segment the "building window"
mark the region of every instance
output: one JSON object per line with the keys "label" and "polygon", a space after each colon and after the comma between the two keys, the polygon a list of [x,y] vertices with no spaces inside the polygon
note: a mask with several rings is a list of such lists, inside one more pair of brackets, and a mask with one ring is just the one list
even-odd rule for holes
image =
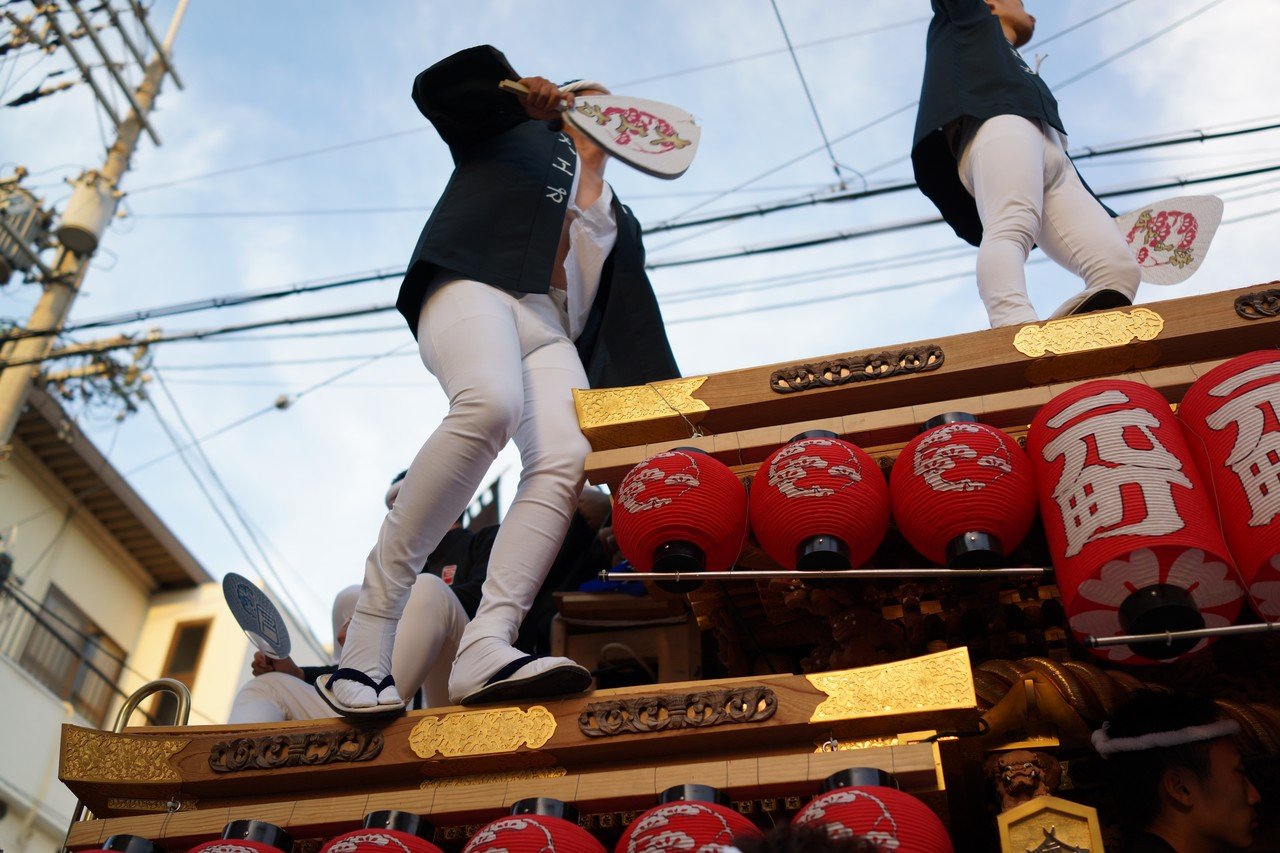
{"label": "building window", "polygon": [[31,613],[31,628],[19,658],[20,665],[61,699],[69,701],[77,712],[95,726],[102,727],[109,706],[116,692],[125,654],[123,649],[109,637],[59,589],[51,586],[47,592],[40,611]]}
{"label": "building window", "polygon": [[[178,680],[192,690],[211,621],[205,621],[180,623],[176,626],[164,668],[160,676]],[[182,721],[177,721],[177,699],[172,693],[158,693],[151,715],[157,725],[179,725]]]}

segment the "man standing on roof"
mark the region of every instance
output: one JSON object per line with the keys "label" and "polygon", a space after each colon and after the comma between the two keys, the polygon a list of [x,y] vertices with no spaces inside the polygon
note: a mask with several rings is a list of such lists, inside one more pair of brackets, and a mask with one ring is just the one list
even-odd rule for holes
{"label": "man standing on roof", "polygon": [[396,303],[419,343],[422,360],[449,397],[449,412],[415,457],[366,563],[364,581],[338,672],[316,686],[335,709],[344,714],[386,713],[404,705],[388,674],[396,627],[418,570],[471,499],[493,460],[509,439],[519,447],[523,468],[517,493],[494,543],[479,607],[461,640],[448,685],[451,701],[466,704],[568,694],[589,688],[591,673],[567,658],[527,656],[512,645],[564,538],[584,480],[583,467],[589,446],[579,430],[570,389],[641,384],[679,375],[646,273],[639,223],[603,180],[607,154],[558,117],[575,92],[608,93],[602,84],[580,80],[558,87],[539,76],[519,80],[530,92],[521,99],[498,88],[501,81],[520,78],[501,53],[488,45],[460,51],[428,68],[415,79],[412,98],[448,145],[456,167],[414,250]]}
{"label": "man standing on roof", "polygon": [[911,155],[917,183],[960,237],[979,247],[976,281],[992,327],[1030,323],[1039,320],[1027,294],[1024,264],[1033,245],[1038,245],[1056,264],[1084,279],[1085,289],[1056,310],[1053,317],[1131,305],[1140,281],[1141,270],[1107,208],[1093,196],[1066,155],[1065,131],[1055,98],[1043,80],[1017,51],[1031,39],[1036,22],[1019,0],[932,0],[934,15],[928,30],[925,72]]}

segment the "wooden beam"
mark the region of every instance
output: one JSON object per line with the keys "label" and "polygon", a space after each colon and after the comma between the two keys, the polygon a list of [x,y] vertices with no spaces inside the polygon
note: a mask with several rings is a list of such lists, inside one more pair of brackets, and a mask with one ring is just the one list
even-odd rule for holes
{"label": "wooden beam", "polygon": [[[575,392],[580,424],[595,451],[690,438],[695,430],[712,435],[790,423],[911,407],[973,395],[988,395],[1025,388],[1235,356],[1254,349],[1273,347],[1280,338],[1280,318],[1237,307],[1239,301],[1276,286],[1276,282],[1236,290],[1200,295],[1018,327],[1005,327],[886,348],[890,356],[867,370],[899,364],[899,355],[941,349],[942,363],[931,369],[914,370],[911,365],[883,378],[834,384],[844,365],[877,352],[845,353],[805,361],[812,369],[807,389],[778,393],[779,376],[796,376],[798,365],[781,363],[643,386]],[[818,377],[825,365],[828,385]]]}
{"label": "wooden beam", "polygon": [[[1025,435],[1026,427],[1037,411],[1058,394],[1090,379],[1035,387],[836,417],[788,423],[689,439],[668,440],[629,447],[595,451],[587,458],[586,469],[590,482],[617,490],[620,481],[632,467],[660,451],[683,445],[701,448],[744,476],[752,475],[759,463],[794,436],[806,430],[828,429],[868,451],[874,458],[892,460],[928,419],[943,412],[966,411],[1018,438]],[[1121,374],[1116,377],[1145,384],[1160,392],[1172,405],[1180,402],[1187,389],[1200,376],[1222,363],[1222,359]]]}
{"label": "wooden beam", "polygon": [[[748,802],[768,797],[811,797],[826,776],[853,765],[879,768],[893,772],[907,791],[922,797],[947,818],[943,793],[944,762],[937,743],[908,742],[895,736],[885,739],[899,744],[822,753],[811,747],[794,753],[697,761],[634,762],[570,772],[558,766],[538,772],[510,772],[417,782],[401,788],[386,788],[229,804],[224,800],[198,799],[166,818],[155,814],[124,816],[81,822],[72,827],[68,845],[74,850],[93,848],[112,834],[137,834],[176,850],[216,837],[227,821],[239,818],[265,820],[287,829],[297,840],[328,837],[358,828],[365,813],[389,807],[428,816],[439,828],[486,822],[503,814],[520,798],[548,795],[574,804],[583,815],[642,810],[656,805],[659,792],[681,783],[714,785],[738,802]],[[134,808],[152,808],[150,801],[134,800]]]}
{"label": "wooden beam", "polygon": [[[655,685],[606,691],[529,706],[436,709],[412,713],[378,725],[332,719],[266,725],[131,729],[117,734],[64,725],[59,778],[99,816],[118,814],[111,801],[164,799],[178,786],[185,795],[203,801],[265,800],[310,792],[315,795],[418,784],[424,779],[561,767],[574,773],[592,767],[654,761],[659,755],[713,761],[742,756],[811,750],[829,737],[866,738],[893,732],[974,728],[978,714],[966,649],[960,648],[912,659],[840,672]],[[645,715],[649,710],[670,722],[655,726]]]}

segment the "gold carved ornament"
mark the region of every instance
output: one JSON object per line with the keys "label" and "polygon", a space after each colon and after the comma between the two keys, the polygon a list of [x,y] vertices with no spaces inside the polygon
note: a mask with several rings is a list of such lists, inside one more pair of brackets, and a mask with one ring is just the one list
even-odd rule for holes
{"label": "gold carved ornament", "polygon": [[556,732],[556,718],[543,706],[532,706],[526,711],[516,707],[489,709],[423,717],[414,727],[409,736],[410,747],[419,758],[470,756],[515,752],[523,746],[535,749],[542,747]]}
{"label": "gold carved ornament", "polygon": [[59,778],[65,781],[108,782],[166,782],[181,781],[181,777],[171,766],[171,760],[191,743],[186,739],[124,735],[70,726],[64,726]]}
{"label": "gold carved ornament", "polygon": [[893,714],[973,708],[977,705],[967,648],[957,648],[934,654],[875,666],[805,676],[811,685],[828,696],[815,708],[809,722],[838,721]]}
{"label": "gold carved ornament", "polygon": [[610,446],[626,446],[647,443],[650,439],[643,425],[648,422],[677,416],[688,422],[691,415],[699,415],[710,410],[706,403],[692,396],[707,381],[706,375],[651,383],[645,385],[593,390],[589,389],[573,389],[575,405],[581,431],[591,440],[604,431],[608,433]]}
{"label": "gold carved ornament", "polygon": [[1035,359],[1050,354],[1064,355],[1121,346],[1138,341],[1155,340],[1164,329],[1164,319],[1153,310],[1144,307],[1125,311],[1107,311],[1052,320],[1045,323],[1024,326],[1015,334],[1014,347],[1022,354]]}

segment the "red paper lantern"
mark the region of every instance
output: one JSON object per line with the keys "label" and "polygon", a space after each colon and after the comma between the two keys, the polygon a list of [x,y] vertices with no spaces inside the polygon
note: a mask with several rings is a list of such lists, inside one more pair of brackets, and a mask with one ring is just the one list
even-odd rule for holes
{"label": "red paper lantern", "polygon": [[[1227,626],[1239,612],[1242,591],[1208,496],[1177,421],[1161,394],[1144,385],[1128,381],[1104,380],[1083,384],[1058,395],[1037,414],[1030,428],[1026,447],[1036,473],[1042,517],[1069,626],[1079,635],[1108,636]],[[1146,663],[1182,657],[1203,647],[1208,641],[1185,639],[1106,647],[1094,652],[1115,662]]]}
{"label": "red paper lantern", "polygon": [[395,810],[370,812],[364,819],[363,828],[333,838],[323,846],[321,853],[442,853],[441,849],[429,841],[435,831],[431,824],[417,815]]}
{"label": "red paper lantern", "polygon": [[476,833],[464,848],[463,853],[605,853],[605,848],[591,835],[576,823],[576,811],[560,801],[548,798],[531,798],[514,803],[511,815],[492,821]]}
{"label": "red paper lantern", "polygon": [[768,457],[755,473],[750,492],[750,522],[758,542],[770,558],[786,569],[816,570],[849,569],[867,561],[883,539],[889,524],[888,488],[878,465],[865,451],[825,430],[801,434]]}
{"label": "red paper lantern", "polygon": [[[917,853],[954,853],[954,847],[941,821],[936,814],[918,799],[887,785],[858,785],[834,787],[824,786],[827,790],[816,797],[796,814],[792,821],[793,826],[824,826],[832,839],[865,838],[886,853],[893,851]],[[870,771],[895,784],[891,776],[880,771]],[[858,774],[860,768],[848,773]]]}
{"label": "red paper lantern", "polygon": [[641,814],[630,823],[615,848],[613,853],[664,853],[671,850],[701,853],[718,853],[726,847],[731,847],[736,837],[761,837],[762,833],[752,822],[730,807],[728,797],[713,787],[698,785],[682,785],[663,791],[661,804]]}
{"label": "red paper lantern", "polygon": [[1280,351],[1268,350],[1242,355],[1206,373],[1191,386],[1179,407],[1178,416],[1188,433],[1188,442],[1203,476],[1215,491],[1218,517],[1235,562],[1256,609],[1266,620],[1280,618]]}
{"label": "red paper lantern", "polygon": [[637,571],[722,571],[731,567],[739,554],[747,534],[747,497],[742,483],[723,463],[696,449],[678,448],[654,455],[633,468],[620,483],[613,512],[613,529],[622,553]]}
{"label": "red paper lantern", "polygon": [[958,568],[998,566],[1025,537],[1036,515],[1036,494],[1029,460],[1018,444],[1000,429],[978,422],[972,414],[955,412],[926,421],[925,430],[905,446],[891,471],[890,492],[893,515],[902,534],[913,547],[932,562]]}

